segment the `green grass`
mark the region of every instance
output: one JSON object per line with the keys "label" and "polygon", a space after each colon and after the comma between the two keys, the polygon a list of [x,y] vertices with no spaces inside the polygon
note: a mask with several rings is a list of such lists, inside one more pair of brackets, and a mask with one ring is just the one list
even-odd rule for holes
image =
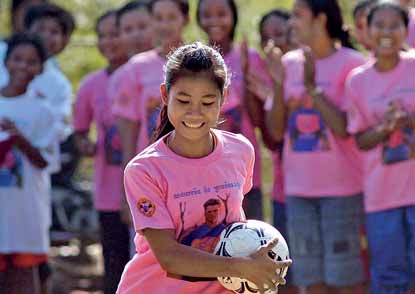
{"label": "green grass", "polygon": [[[64,52],[58,57],[62,68],[71,81],[76,91],[82,77],[88,73],[101,67],[106,63],[100,55],[95,46],[96,40],[93,30],[94,24],[97,17],[108,9],[118,7],[128,1],[121,0],[52,0],[51,2],[61,5],[73,13],[76,19],[77,25],[77,29],[74,34],[70,43]],[[266,12],[275,8],[284,8],[289,9],[292,4],[293,0],[236,0],[238,5],[239,13],[239,24],[236,33],[236,41],[240,40],[242,33],[246,33],[251,46],[257,47],[259,42],[258,25],[261,16]],[[272,187],[272,165],[268,151],[262,148],[263,160],[263,189],[265,193],[265,197],[264,206],[266,219],[271,220],[270,194]],[[190,18],[190,22],[185,31],[184,40],[188,42],[199,40],[206,40],[206,36],[198,27],[195,21],[195,13],[197,0],[189,0],[191,8]],[[0,0],[0,36],[6,36],[10,31],[8,11],[11,0]],[[93,169],[91,160],[84,160],[79,177],[84,178],[91,178],[91,174]],[[349,24],[351,20],[350,11],[355,0],[340,0],[346,20]]]}

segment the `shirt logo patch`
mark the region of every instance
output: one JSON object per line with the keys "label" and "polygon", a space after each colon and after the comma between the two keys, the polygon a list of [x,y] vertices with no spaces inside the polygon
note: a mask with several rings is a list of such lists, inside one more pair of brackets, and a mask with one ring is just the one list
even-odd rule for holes
{"label": "shirt logo patch", "polygon": [[139,199],[137,205],[138,209],[141,213],[147,217],[152,217],[156,210],[156,206],[152,201],[147,198],[143,198],[145,197]]}

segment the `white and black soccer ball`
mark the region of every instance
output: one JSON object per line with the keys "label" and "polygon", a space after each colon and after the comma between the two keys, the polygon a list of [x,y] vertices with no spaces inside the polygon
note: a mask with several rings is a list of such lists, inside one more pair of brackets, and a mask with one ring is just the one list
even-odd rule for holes
{"label": "white and black soccer ball", "polygon": [[[271,225],[261,221],[255,220],[249,220],[246,222],[239,222],[231,224],[221,233],[220,240],[217,245],[214,252],[217,255],[228,257],[246,257],[257,251],[261,246],[265,245],[271,240],[277,237],[279,241],[275,247],[269,253],[269,257],[276,261],[283,261],[289,259],[289,250],[285,240],[278,230]],[[218,277],[219,282],[227,289],[239,294],[259,293],[257,286],[253,283],[247,280],[236,277]],[[276,291],[269,290],[265,293],[270,294],[276,293]],[[288,270],[287,269],[281,274],[284,278]]]}

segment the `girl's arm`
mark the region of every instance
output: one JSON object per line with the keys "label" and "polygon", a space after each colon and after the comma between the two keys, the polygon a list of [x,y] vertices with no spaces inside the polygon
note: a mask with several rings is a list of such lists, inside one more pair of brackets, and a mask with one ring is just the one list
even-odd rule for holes
{"label": "girl's arm", "polygon": [[95,155],[96,151],[96,145],[92,142],[90,141],[88,136],[89,132],[90,131],[76,131],[74,136],[75,144],[76,147],[83,156],[91,156]]}
{"label": "girl's arm", "polygon": [[7,119],[3,119],[0,124],[0,128],[9,133],[12,139],[15,143],[15,145],[27,158],[34,166],[41,169],[45,168],[48,164],[38,149],[36,148],[22,135],[13,122]]}
{"label": "girl's arm", "polygon": [[277,274],[277,270],[290,265],[292,261],[274,262],[268,256],[268,251],[272,249],[279,240],[274,240],[263,247],[256,253],[246,258],[231,258],[219,256],[209,253],[178,243],[175,239],[175,235],[174,230],[144,229],[142,232],[149,244],[158,261],[163,269],[170,274],[184,276],[189,276],[203,278],[209,278],[221,276],[234,276],[248,279],[257,285],[262,294],[268,288],[275,287],[276,283],[284,284],[285,280]]}
{"label": "girl's arm", "polygon": [[272,106],[271,110],[266,112],[266,124],[270,135],[275,141],[280,142],[284,139],[285,129],[286,131],[287,112],[287,108],[286,104],[284,100],[284,89],[285,71],[284,66],[282,62],[282,51],[272,43],[269,43],[265,49],[267,60],[266,60],[269,72],[272,79],[274,83],[273,100]]}
{"label": "girl's arm", "polygon": [[332,103],[329,100],[324,93],[315,86],[311,86],[307,91],[309,96],[313,98],[313,105],[315,109],[319,111],[324,121],[327,125],[333,132],[335,134],[343,138],[347,138],[349,135],[347,131],[347,114],[339,109]]}
{"label": "girl's arm", "polygon": [[343,138],[347,138],[349,135],[347,131],[347,114],[331,103],[324,93],[316,86],[315,81],[315,61],[310,49],[304,49],[304,83],[307,93],[312,99],[314,108],[319,111],[324,121],[327,125],[333,132],[335,134]]}
{"label": "girl's arm", "polygon": [[[124,170],[128,163],[136,154],[137,141],[139,135],[140,123],[121,117],[117,117],[117,127],[119,132],[122,148],[123,159],[122,166]],[[122,192],[123,197],[121,199],[121,218],[124,223],[131,225],[131,215],[129,207],[126,198],[124,188]]]}
{"label": "girl's arm", "polygon": [[386,128],[384,124],[382,124],[377,127],[371,128],[357,134],[356,135],[356,142],[359,148],[359,149],[367,151],[372,149],[374,148],[379,144],[387,140],[391,132],[392,131],[387,128]]}

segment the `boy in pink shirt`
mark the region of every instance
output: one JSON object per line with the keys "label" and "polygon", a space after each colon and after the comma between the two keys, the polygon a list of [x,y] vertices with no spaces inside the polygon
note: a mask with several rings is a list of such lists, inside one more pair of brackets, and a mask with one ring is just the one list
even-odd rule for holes
{"label": "boy in pink shirt", "polygon": [[144,290],[153,293],[175,293],[179,294],[196,293],[230,293],[217,282],[216,277],[221,275],[246,277],[256,284],[261,285],[259,290],[263,292],[265,288],[275,288],[275,282],[284,280],[275,273],[276,269],[290,265],[291,261],[273,263],[267,256],[267,250],[275,244],[275,240],[262,248],[255,254],[246,258],[229,258],[217,256],[212,253],[221,231],[229,223],[244,220],[242,205],[243,196],[251,189],[254,160],[253,147],[244,136],[213,129],[218,123],[220,110],[229,81],[225,62],[219,53],[210,47],[197,43],[180,47],[170,56],[166,65],[165,80],[161,87],[161,93],[164,105],[161,111],[160,125],[156,133],[157,141],[139,154],[129,163],[125,171],[125,188],[137,235],[135,240],[138,253],[126,267],[117,294],[137,293]]}
{"label": "boy in pink shirt", "polygon": [[364,188],[368,238],[371,257],[371,294],[384,294],[388,293],[407,294],[410,283],[415,281],[415,249],[413,240],[415,239],[415,183],[412,178],[415,171],[415,137],[414,133],[415,125],[415,89],[413,78],[415,59],[400,50],[407,33],[408,16],[405,10],[395,3],[388,2],[376,4],[368,15],[369,35],[376,57],[373,62],[354,70],[348,79],[346,93],[350,103],[348,131],[356,135],[356,140],[359,147],[364,151]]}
{"label": "boy in pink shirt", "polygon": [[285,192],[287,196],[287,226],[291,253],[295,260],[292,270],[293,284],[307,287],[307,293],[348,293],[353,294],[359,291],[364,280],[364,273],[360,253],[360,239],[362,198],[361,171],[359,161],[359,154],[352,138],[348,137],[346,129],[346,101],[344,95],[344,83],[349,71],[365,62],[363,56],[354,50],[347,48],[351,46],[348,34],[344,31],[338,1],[327,1],[295,0],[293,10],[292,27],[296,36],[301,43],[310,47],[288,52],[281,60],[281,50],[275,47],[267,50],[271,72],[275,85],[275,94],[271,111],[267,115],[268,125],[276,140],[284,139],[283,164]]}
{"label": "boy in pink shirt", "polygon": [[[119,36],[116,26],[116,11],[108,11],[97,20],[96,31],[98,38],[98,48],[108,62],[108,66],[90,74],[83,79],[79,88],[75,106],[74,119],[75,139],[76,145],[83,156],[95,156],[95,182],[94,205],[99,213],[101,240],[103,249],[105,276],[104,283],[104,294],[111,294],[115,292],[125,264],[129,261],[129,231],[128,226],[121,222],[120,209],[122,194],[122,153],[120,139],[114,117],[110,111],[112,102],[108,90],[109,79],[115,70],[127,60],[127,54],[119,44]],[[95,145],[88,138],[90,127],[94,121],[97,129],[97,141]]]}
{"label": "boy in pink shirt", "polygon": [[255,132],[256,127],[260,126],[261,120],[260,112],[261,104],[254,98],[252,93],[247,89],[246,76],[249,71],[266,80],[268,76],[264,70],[265,66],[260,56],[255,50],[247,48],[246,41],[238,47],[234,42],[234,36],[238,20],[237,7],[234,0],[217,0],[211,1],[199,0],[197,8],[197,20],[199,25],[207,34],[209,39],[209,43],[219,47],[232,74],[232,82],[229,89],[228,98],[222,109],[223,122],[220,128],[235,133],[240,133],[247,137],[253,145],[255,150],[255,159],[253,188],[244,200],[244,208],[248,218],[259,219],[263,219],[262,206],[261,173],[261,157],[260,146],[257,140]]}

